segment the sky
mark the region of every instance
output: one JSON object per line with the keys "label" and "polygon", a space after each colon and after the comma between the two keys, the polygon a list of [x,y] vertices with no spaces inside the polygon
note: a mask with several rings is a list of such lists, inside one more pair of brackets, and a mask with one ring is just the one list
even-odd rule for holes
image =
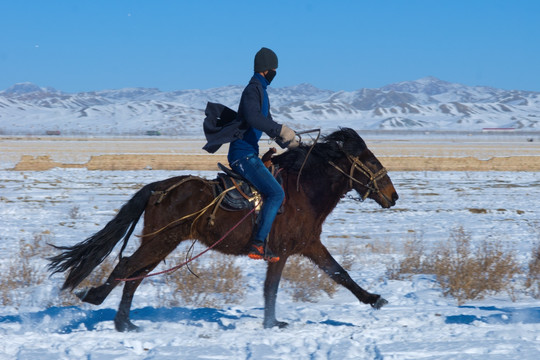
{"label": "sky", "polygon": [[540,0],[432,0],[374,1],[352,0],[312,1],[203,0],[183,1],[163,0],[15,1],[1,0],[0,5],[0,91],[23,81],[68,92],[75,92],[134,87],[157,88],[163,91],[212,88],[230,85],[245,85],[252,75],[254,54],[263,46],[273,49],[279,57],[278,73],[271,86],[282,87],[308,83],[322,89],[351,91],[363,88],[377,88],[388,84],[433,76],[443,80],[472,86],[481,85],[505,89],[540,91]]}

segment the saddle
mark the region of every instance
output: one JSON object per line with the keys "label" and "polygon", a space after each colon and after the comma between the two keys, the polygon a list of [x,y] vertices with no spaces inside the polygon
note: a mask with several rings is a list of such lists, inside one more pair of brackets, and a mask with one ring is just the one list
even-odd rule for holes
{"label": "saddle", "polygon": [[219,204],[220,208],[229,211],[236,211],[248,209],[259,208],[262,204],[262,197],[255,187],[240,175],[219,162],[218,165],[219,169],[223,171],[217,174],[217,177],[214,181],[214,196],[217,197],[225,191],[227,192]]}
{"label": "saddle", "polygon": [[258,205],[261,206],[262,199],[258,191],[240,175],[236,173],[219,162],[218,166],[224,173],[218,173],[214,183],[214,196],[216,197],[226,190],[228,190],[219,205],[223,210],[234,211],[247,209],[251,209]]}
{"label": "saddle", "polygon": [[[255,207],[260,208],[263,202],[261,194],[256,189],[256,188],[240,175],[222,164],[218,163],[218,168],[224,172],[218,173],[216,178],[213,183],[214,196],[216,197],[225,191],[227,192],[219,204],[222,209],[229,211],[235,211],[248,209],[252,209]],[[276,179],[281,185],[282,183],[281,176],[278,175]],[[269,169],[273,174],[276,169]]]}

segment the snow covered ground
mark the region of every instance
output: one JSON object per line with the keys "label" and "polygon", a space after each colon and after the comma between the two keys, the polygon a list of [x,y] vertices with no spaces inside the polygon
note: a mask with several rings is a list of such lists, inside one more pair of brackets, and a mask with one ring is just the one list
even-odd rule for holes
{"label": "snow covered ground", "polygon": [[[453,229],[461,227],[470,234],[473,244],[486,239],[499,240],[516,252],[519,261],[525,268],[530,259],[532,247],[540,241],[540,172],[395,172],[390,175],[401,198],[395,208],[382,210],[373,202],[358,203],[345,198],[328,219],[323,232],[323,241],[332,250],[349,240],[355,248],[356,260],[349,274],[362,286],[387,298],[390,304],[378,311],[359,303],[346,289],[340,289],[334,297],[322,296],[314,303],[294,302],[284,287],[278,295],[277,317],[291,325],[284,329],[262,329],[262,286],[265,268],[264,263],[242,258],[231,259],[245,271],[248,289],[244,302],[216,308],[184,306],[168,308],[159,305],[157,288],[163,278],[147,279],[136,294],[131,319],[144,330],[138,333],[117,333],[112,322],[119,300],[120,289],[116,289],[102,305],[59,306],[57,300],[62,277],[54,276],[37,287],[21,289],[19,305],[0,307],[0,359],[363,359],[538,359],[540,355],[540,301],[527,295],[518,279],[515,303],[506,292],[458,306],[455,299],[445,297],[432,275],[417,275],[408,280],[389,280],[387,268],[399,258],[403,243],[412,236],[421,237],[428,245],[446,240]],[[0,269],[6,277],[5,265],[18,256],[20,240],[30,241],[38,234],[45,234],[55,244],[75,244],[102,228],[139,187],[147,183],[175,175],[195,172],[149,171],[90,171],[83,169],[54,169],[43,172],[0,171]],[[213,172],[197,172],[200,176],[213,177]],[[45,272],[46,261],[42,260],[39,267]]]}

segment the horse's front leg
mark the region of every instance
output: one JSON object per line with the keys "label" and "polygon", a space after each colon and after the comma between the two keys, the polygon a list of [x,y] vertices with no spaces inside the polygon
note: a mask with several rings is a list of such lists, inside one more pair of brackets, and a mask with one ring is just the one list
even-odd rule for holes
{"label": "horse's front leg", "polygon": [[311,259],[311,260],[337,283],[344,286],[356,296],[362,303],[369,304],[375,309],[379,309],[388,303],[388,301],[384,299],[379,295],[370,293],[363,289],[352,279],[344,268],[333,258],[324,245],[320,243],[317,247],[312,248],[310,252],[304,253],[304,255]]}
{"label": "horse's front leg", "polygon": [[264,309],[264,319],[263,324],[264,328],[271,328],[276,326],[280,328],[286,327],[289,323],[277,321],[275,314],[276,301],[278,289],[282,273],[287,260],[287,258],[281,255],[280,261],[273,263],[268,263],[266,278],[264,286],[264,300],[265,304]]}

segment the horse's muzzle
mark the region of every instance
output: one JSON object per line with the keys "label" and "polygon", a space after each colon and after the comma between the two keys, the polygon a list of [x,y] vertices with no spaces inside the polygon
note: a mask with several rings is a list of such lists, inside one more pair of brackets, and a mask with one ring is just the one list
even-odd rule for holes
{"label": "horse's muzzle", "polygon": [[393,192],[391,199],[391,206],[394,206],[399,198],[399,194],[398,196],[397,192]]}
{"label": "horse's muzzle", "polygon": [[397,200],[399,199],[399,195],[397,193],[393,188],[389,195],[386,191],[382,191],[379,193],[383,200],[380,205],[384,208],[389,208],[395,205]]}

